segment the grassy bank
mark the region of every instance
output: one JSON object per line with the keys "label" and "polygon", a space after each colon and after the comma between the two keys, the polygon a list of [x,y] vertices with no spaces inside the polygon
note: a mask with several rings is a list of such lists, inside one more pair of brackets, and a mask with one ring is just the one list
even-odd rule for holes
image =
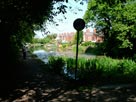
{"label": "grassy bank", "polygon": [[[134,60],[126,59],[120,59],[122,60],[117,59],[113,59],[105,56],[106,57],[99,57],[88,59],[84,58],[80,58],[79,57],[78,62],[77,76],[81,82],[82,81],[89,83],[89,82],[94,83],[92,82],[99,83],[124,83],[135,82],[136,80],[136,62],[132,61]],[[49,59],[49,63],[52,69],[53,70],[60,73],[63,69],[65,65],[67,70],[69,72],[74,72],[75,68],[75,59],[71,58],[57,57],[50,57]]]}

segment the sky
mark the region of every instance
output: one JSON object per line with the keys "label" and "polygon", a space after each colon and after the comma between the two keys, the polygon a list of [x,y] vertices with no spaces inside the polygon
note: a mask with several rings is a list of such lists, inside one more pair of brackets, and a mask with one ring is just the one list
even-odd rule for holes
{"label": "sky", "polygon": [[[68,6],[67,11],[67,13],[63,15],[64,14],[59,14],[56,16],[55,16],[53,20],[56,22],[57,22],[58,26],[55,26],[57,25],[51,22],[47,21],[46,26],[46,31],[48,31],[52,34],[55,33],[55,34],[57,33],[58,34],[66,32],[76,32],[76,31],[73,26],[73,22],[78,18],[83,18],[84,15],[87,8],[87,4],[84,0],[83,5],[80,4],[82,0],[78,1],[80,2],[76,2],[73,0],[68,0],[68,3],[64,3]],[[38,31],[35,32],[36,34],[35,38],[36,37],[40,37],[38,38],[44,37],[43,34],[44,36],[44,32]],[[57,4],[53,6],[55,6],[55,7],[59,5],[60,4]],[[71,7],[73,8],[69,9],[70,5]],[[64,19],[64,15],[66,18],[67,19]],[[60,19],[63,19],[61,22]],[[89,29],[92,30],[92,28]]]}

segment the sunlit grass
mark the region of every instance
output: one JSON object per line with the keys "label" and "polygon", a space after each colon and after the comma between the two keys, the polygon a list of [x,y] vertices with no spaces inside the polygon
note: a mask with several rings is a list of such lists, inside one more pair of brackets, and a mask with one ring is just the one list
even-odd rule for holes
{"label": "sunlit grass", "polygon": [[[133,82],[136,80],[136,63],[133,61],[129,59],[124,59],[120,60],[118,59],[114,59],[104,56],[106,57],[99,57],[87,59],[85,58],[79,58],[78,61],[78,71],[77,75],[79,79],[79,80],[91,82],[102,82],[113,83],[120,82],[118,83]],[[74,71],[75,69],[75,59],[73,58],[54,58],[56,60],[50,61],[52,62],[49,64],[54,64],[54,69],[55,68],[55,66],[58,66],[57,68],[59,69],[58,67],[61,67],[62,68],[66,62],[66,67],[68,72]],[[59,66],[58,65],[57,60],[57,59],[61,59],[62,62],[64,61],[65,62],[61,64],[60,62],[59,65]],[[53,62],[55,61],[57,62]],[[56,63],[56,65],[55,64]]]}

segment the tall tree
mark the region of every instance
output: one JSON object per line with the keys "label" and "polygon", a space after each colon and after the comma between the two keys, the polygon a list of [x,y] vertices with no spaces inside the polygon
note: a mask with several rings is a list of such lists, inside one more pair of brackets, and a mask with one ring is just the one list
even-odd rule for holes
{"label": "tall tree", "polygon": [[[0,65],[1,65],[0,72],[0,80],[7,77],[8,78],[12,77],[13,76],[15,71],[13,70],[16,68],[15,63],[17,59],[17,56],[21,47],[21,44],[25,42],[30,41],[31,39],[34,35],[34,29],[36,28],[43,27],[41,26],[47,19],[51,21],[54,16],[59,13],[63,13],[67,12],[65,10],[66,6],[62,4],[59,5],[59,7],[56,12],[52,12],[52,9],[54,9],[53,4],[60,2],[64,2],[65,0],[23,0],[0,0],[0,43],[1,51],[0,49],[1,58],[0,56],[1,60]],[[8,79],[4,79],[4,81],[8,81]]]}
{"label": "tall tree", "polygon": [[0,53],[4,55],[6,55],[1,59],[5,59],[7,60],[11,58],[11,60],[12,62],[15,57],[16,56],[12,53],[16,53],[18,52],[17,50],[21,47],[21,43],[23,42],[30,41],[33,36],[35,35],[34,33],[34,29],[42,27],[43,22],[47,21],[45,20],[49,20],[51,21],[55,15],[56,15],[59,13],[63,13],[67,12],[65,10],[66,6],[62,4],[61,3],[58,7],[58,11],[57,9],[55,13],[51,10],[54,9],[53,4],[57,3],[58,2],[64,2],[64,0],[42,0],[38,1],[32,0],[0,0],[0,27],[1,31],[0,38],[1,39],[0,42],[1,49],[2,49]]}
{"label": "tall tree", "polygon": [[[16,62],[18,59],[18,55],[20,47],[21,49],[21,44],[26,42],[31,41],[31,40],[35,34],[34,33],[34,29],[37,29],[42,28],[44,22],[48,21],[46,20],[52,21],[54,17],[55,16],[60,13],[66,13],[66,10],[67,6],[62,2],[68,2],[68,0],[0,0],[0,45],[1,49],[0,51],[1,57],[0,66],[1,64],[0,71],[0,79],[1,85],[6,87],[5,85],[11,85],[10,80],[11,79],[12,79],[15,74],[16,70]],[[53,5],[57,3],[59,3],[58,7],[54,7]],[[20,68],[20,66],[17,66],[17,68]],[[77,1],[81,1],[79,0],[74,0]],[[53,9],[56,9],[54,12]],[[0,86],[0,88],[4,88],[2,87]]]}
{"label": "tall tree", "polygon": [[108,56],[109,55],[115,57],[129,57],[134,55],[136,51],[136,29],[135,31],[136,25],[136,1],[134,0],[95,0],[89,0],[87,10],[84,16],[84,21],[85,19],[86,23],[93,22],[94,26],[96,27],[97,31],[102,31],[105,37],[104,45],[106,45],[103,47]]}

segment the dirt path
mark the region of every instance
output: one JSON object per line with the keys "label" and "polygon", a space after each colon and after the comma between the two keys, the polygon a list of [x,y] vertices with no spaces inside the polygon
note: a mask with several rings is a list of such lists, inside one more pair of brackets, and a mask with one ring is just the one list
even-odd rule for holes
{"label": "dirt path", "polygon": [[17,80],[17,84],[13,91],[9,92],[6,96],[0,96],[0,102],[136,102],[136,88],[134,87],[125,86],[125,87],[116,86],[110,87],[95,87],[84,89],[78,85],[74,83],[67,81],[60,76],[52,72],[47,71],[49,72],[44,71],[44,74],[43,71],[42,72],[41,67],[43,67],[43,63],[39,62],[36,58],[32,58],[30,57],[23,61],[23,65],[21,67],[21,73],[19,73]]}

